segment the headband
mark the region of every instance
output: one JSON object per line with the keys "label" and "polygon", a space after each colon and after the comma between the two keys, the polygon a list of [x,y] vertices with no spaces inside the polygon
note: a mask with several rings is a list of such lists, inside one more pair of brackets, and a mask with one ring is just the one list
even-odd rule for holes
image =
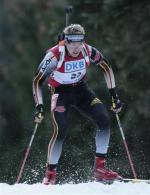
{"label": "headband", "polygon": [[76,42],[80,42],[84,41],[84,35],[82,34],[65,34],[65,39],[68,41]]}

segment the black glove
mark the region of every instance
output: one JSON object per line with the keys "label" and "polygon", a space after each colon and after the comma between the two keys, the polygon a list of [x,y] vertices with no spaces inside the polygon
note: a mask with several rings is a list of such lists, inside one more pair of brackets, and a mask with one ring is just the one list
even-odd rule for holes
{"label": "black glove", "polygon": [[109,90],[110,92],[112,103],[111,110],[115,112],[116,113],[120,112],[122,109],[123,104],[122,103],[119,99],[117,93],[116,94],[116,90],[117,89],[113,88]]}
{"label": "black glove", "polygon": [[40,105],[36,106],[35,116],[34,117],[34,121],[37,123],[41,123],[44,117],[44,108],[43,104],[38,104]]}

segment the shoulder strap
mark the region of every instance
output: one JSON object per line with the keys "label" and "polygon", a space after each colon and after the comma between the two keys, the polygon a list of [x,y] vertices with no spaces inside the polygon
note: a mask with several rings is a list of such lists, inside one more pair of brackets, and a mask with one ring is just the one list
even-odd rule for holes
{"label": "shoulder strap", "polygon": [[[59,54],[60,52],[59,61],[57,67],[57,69],[61,67],[64,61],[65,53],[65,48],[64,41],[61,41],[59,44]],[[90,63],[88,52],[86,47],[85,44],[83,44],[82,53],[83,56],[88,66]]]}

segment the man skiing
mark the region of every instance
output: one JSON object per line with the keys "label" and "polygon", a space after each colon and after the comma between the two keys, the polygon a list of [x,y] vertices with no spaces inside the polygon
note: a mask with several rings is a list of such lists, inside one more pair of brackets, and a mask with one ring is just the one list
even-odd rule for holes
{"label": "man skiing", "polygon": [[63,39],[55,46],[47,50],[47,52],[44,58],[40,64],[37,72],[33,80],[33,93],[36,107],[35,118],[35,123],[41,123],[44,117],[44,110],[42,92],[42,85],[45,79],[48,78],[48,84],[51,88],[51,115],[53,127],[53,134],[48,146],[47,165],[45,175],[43,180],[43,184],[56,184],[56,176],[57,168],[62,151],[63,144],[65,137],[65,133],[67,126],[67,117],[69,109],[72,106],[91,118],[98,127],[96,134],[95,141],[96,146],[94,176],[97,181],[110,181],[122,179],[117,173],[110,170],[105,167],[106,156],[109,144],[110,134],[110,126],[108,113],[103,103],[88,86],[86,82],[86,71],[91,65],[96,66],[103,71],[107,86],[110,93],[112,104],[112,110],[115,112],[121,112],[122,104],[116,92],[114,75],[112,70],[103,56],[97,49],[87,44],[84,39],[85,35],[85,30],[80,24],[71,24],[64,29],[63,34]]}

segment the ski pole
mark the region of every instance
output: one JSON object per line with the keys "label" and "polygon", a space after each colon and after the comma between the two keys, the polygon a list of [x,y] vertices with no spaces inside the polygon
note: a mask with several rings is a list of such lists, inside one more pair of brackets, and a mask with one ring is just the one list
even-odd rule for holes
{"label": "ski pole", "polygon": [[69,24],[69,14],[72,12],[73,8],[71,5],[69,5],[65,7],[65,11],[66,15],[65,25],[68,26]]}
{"label": "ski pole", "polygon": [[33,131],[32,136],[27,149],[25,153],[25,155],[21,166],[20,171],[17,178],[16,183],[19,183],[23,172],[26,161],[29,154],[32,143],[34,138],[39,124],[37,123],[36,123],[34,128]]}
{"label": "ski pole", "polygon": [[118,113],[116,113],[116,117],[118,124],[121,134],[123,141],[127,154],[130,166],[135,180],[136,178],[137,180],[137,176],[133,163],[130,152],[129,151],[127,143],[125,137],[121,123],[119,117]]}

